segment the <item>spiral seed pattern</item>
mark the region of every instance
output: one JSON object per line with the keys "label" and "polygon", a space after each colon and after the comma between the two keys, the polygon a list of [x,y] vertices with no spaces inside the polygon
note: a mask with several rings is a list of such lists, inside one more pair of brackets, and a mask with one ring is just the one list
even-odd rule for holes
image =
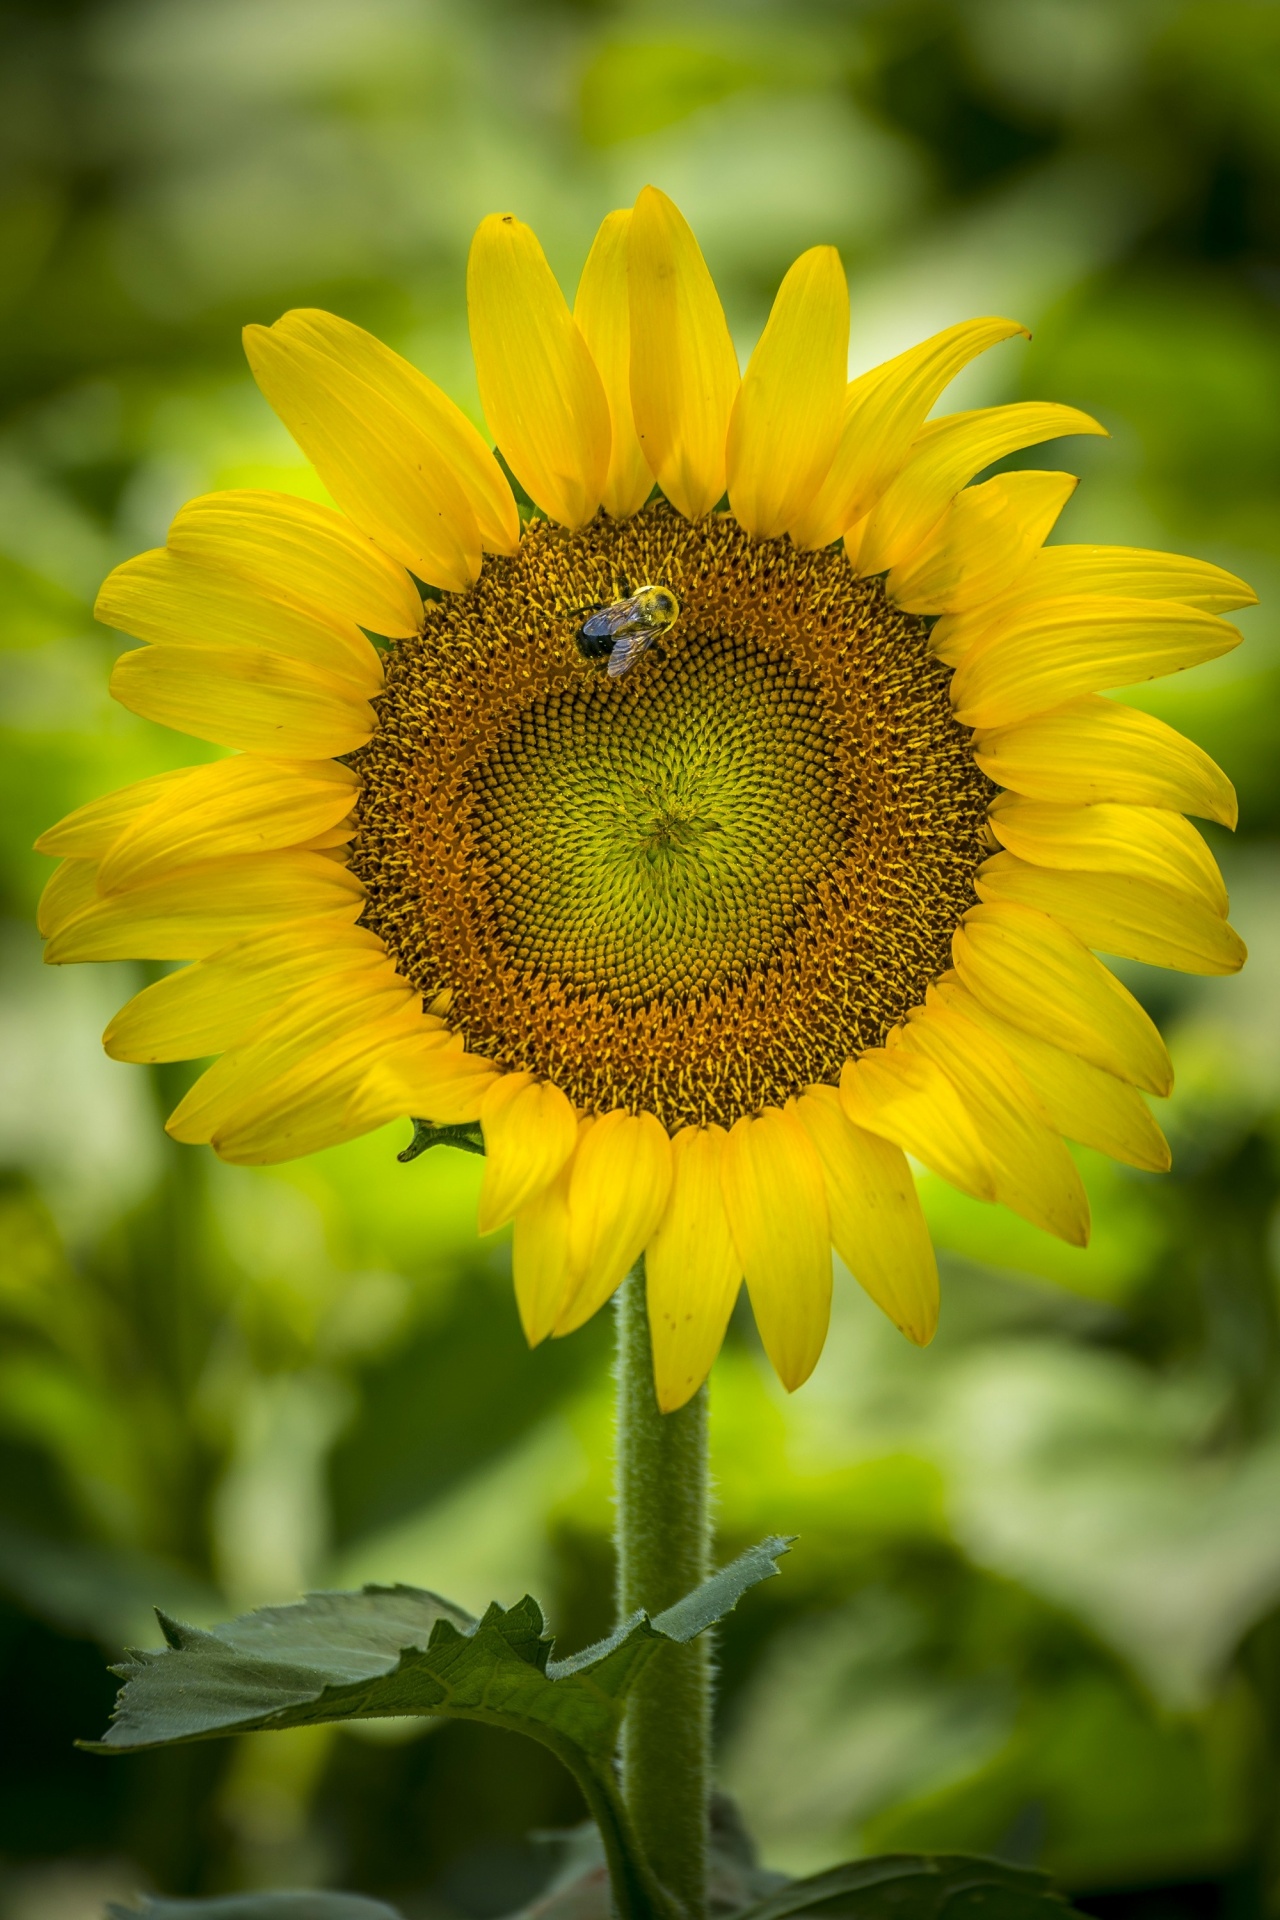
{"label": "spiral seed pattern", "polygon": [[[802,555],[784,541],[751,542],[728,517],[690,524],[660,504],[621,524],[601,518],[576,534],[534,522],[513,559],[490,561],[471,595],[428,604],[424,633],[391,654],[378,734],[353,760],[364,783],[352,860],[368,891],[367,919],[429,1004],[444,1003],[472,1049],[551,1078],[583,1109],[648,1108],[669,1126],[733,1119],[837,1076],[845,1060],[883,1037],[947,965],[951,933],[973,896],[990,788],[948,706],[948,672],[930,654],[923,622],[889,608],[877,583],[857,582],[839,549]],[[618,597],[621,581],[667,583],[682,600],[681,620],[620,680],[578,655],[573,608]]]}

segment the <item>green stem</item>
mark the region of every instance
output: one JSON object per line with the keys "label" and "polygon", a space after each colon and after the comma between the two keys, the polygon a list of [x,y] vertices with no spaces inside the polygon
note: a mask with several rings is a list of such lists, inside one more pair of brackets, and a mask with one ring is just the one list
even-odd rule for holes
{"label": "green stem", "polygon": [[[654,1616],[698,1586],[710,1573],[707,1389],[705,1385],[685,1407],[664,1416],[655,1398],[642,1258],[625,1281],[618,1296],[616,1545],[618,1617],[625,1618],[641,1607]],[[628,1699],[622,1746],[624,1798],[636,1835],[655,1873],[689,1920],[704,1920],[706,1901],[712,1676],[710,1636],[705,1633],[686,1645],[665,1644],[655,1652]]]}
{"label": "green stem", "polygon": [[561,1753],[561,1758],[573,1773],[602,1839],[608,1869],[614,1909],[619,1920],[682,1920],[678,1910],[649,1867],[641,1849],[612,1772],[598,1773],[589,1765],[578,1764],[578,1757]]}

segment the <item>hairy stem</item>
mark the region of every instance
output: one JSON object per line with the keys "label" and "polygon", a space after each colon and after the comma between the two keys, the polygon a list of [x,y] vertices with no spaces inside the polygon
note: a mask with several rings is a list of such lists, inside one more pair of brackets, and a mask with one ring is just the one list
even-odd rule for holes
{"label": "hairy stem", "polygon": [[[616,1538],[619,1618],[643,1607],[652,1617],[701,1584],[710,1571],[707,1388],[679,1411],[663,1416],[655,1399],[642,1258],[631,1272],[618,1295]],[[685,1646],[664,1645],[656,1652],[629,1697],[623,1734],[623,1792],[635,1833],[655,1872],[689,1920],[703,1920],[706,1910],[708,1807],[710,1786],[711,1636],[703,1634]]]}

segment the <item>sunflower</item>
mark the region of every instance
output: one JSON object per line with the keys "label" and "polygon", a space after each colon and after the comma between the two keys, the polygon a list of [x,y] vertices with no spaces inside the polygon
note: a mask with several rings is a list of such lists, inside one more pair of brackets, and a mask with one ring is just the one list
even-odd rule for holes
{"label": "sunflower", "polygon": [[[470,252],[467,300],[482,406],[502,460],[437,386],[359,327],[316,310],[245,330],[252,372],[337,506],[251,490],[204,496],[179,512],[165,546],[119,566],[101,590],[98,618],[148,643],[118,660],[111,690],[132,711],[232,751],[210,764],[149,779],[78,809],[38,843],[63,859],[41,902],[48,960],[188,961],[130,1000],[105,1032],[108,1053],[134,1063],[217,1056],[168,1120],[170,1134],[246,1164],[306,1154],[407,1115],[483,1129],[482,1232],[511,1223],[518,1308],[530,1342],[578,1328],[644,1254],[659,1403],[679,1407],[706,1377],[744,1277],[765,1348],[788,1389],[808,1377],[826,1337],[834,1247],[870,1296],[914,1342],[933,1335],[938,1277],[908,1158],[1078,1246],[1088,1236],[1088,1201],[1066,1139],[1151,1170],[1169,1159],[1143,1095],[1169,1092],[1170,1064],[1156,1027],[1092,950],[1197,973],[1231,973],[1244,961],[1215,862],[1182,811],[1234,825],[1232,787],[1208,757],[1157,720],[1100,695],[1226,653],[1240,636],[1219,614],[1255,598],[1242,582],[1205,562],[1132,548],[1044,544],[1077,481],[1057,470],[974,476],[1022,448],[1102,428],[1072,407],[1031,402],[928,417],[947,383],[980,352],[1026,330],[999,317],[959,323],[849,383],[847,280],[833,248],[812,248],[789,269],[744,376],[698,244],[673,203],[651,187],[601,225],[570,312],[532,232],[506,213],[483,221]],[[582,619],[644,586],[665,587],[680,616],[623,674],[583,656]]]}

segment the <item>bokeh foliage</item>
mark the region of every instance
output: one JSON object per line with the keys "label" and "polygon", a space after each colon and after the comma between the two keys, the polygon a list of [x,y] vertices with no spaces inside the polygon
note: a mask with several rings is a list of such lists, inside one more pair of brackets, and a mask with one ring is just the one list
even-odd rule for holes
{"label": "bokeh foliage", "polygon": [[574,1789],[540,1750],[469,1725],[393,1744],[327,1728],[107,1762],[70,1746],[101,1731],[112,1690],[103,1659],[153,1634],[149,1602],[198,1623],[314,1585],[402,1579],[442,1589],[470,1609],[539,1591],[568,1651],[609,1625],[607,1319],[529,1357],[511,1304],[506,1243],[474,1238],[477,1162],[444,1149],[398,1167],[399,1130],[266,1174],[227,1169],[161,1136],[185,1069],[146,1074],[103,1061],[96,1036],[141,969],[41,972],[31,919],[46,865],[28,850],[41,826],[97,792],[207,751],[132,718],[104,694],[118,638],[92,624],[94,589],[113,562],[158,541],[184,498],[215,486],[314,486],[245,374],[238,327],[321,303],[382,332],[475,409],[463,314],[464,252],[477,218],[506,205],[536,226],[570,290],[599,216],[651,179],[679,199],[700,234],[745,350],[792,255],[819,239],[838,242],[851,272],[857,365],[971,312],[1012,312],[1035,330],[965,376],[955,405],[1035,394],[1090,408],[1113,437],[1071,447],[1085,477],[1062,536],[1181,547],[1244,573],[1265,596],[1237,656],[1130,696],[1205,744],[1240,787],[1240,835],[1213,834],[1254,959],[1239,981],[1194,983],[1129,971],[1173,1037],[1175,1175],[1161,1181],[1087,1160],[1096,1240],[1082,1255],[926,1182],[947,1269],[943,1330],[927,1355],[908,1350],[844,1278],[829,1349],[811,1386],[787,1404],[763,1370],[744,1314],[712,1383],[723,1554],[777,1528],[803,1535],[784,1572],[728,1622],[721,1642],[723,1771],[776,1866],[807,1872],[860,1849],[982,1850],[1049,1866],[1108,1915],[1127,1888],[1180,1887],[1143,1911],[1274,1911],[1280,1891],[1280,1330],[1276,1298],[1280,995],[1277,577],[1280,573],[1280,9],[1269,0],[691,0],[10,0],[0,11],[0,590],[5,682],[0,845],[5,890],[0,1318],[0,1654],[10,1729],[0,1766],[0,1891],[23,1920],[92,1913],[104,1892],[335,1883],[394,1898],[413,1914],[488,1916],[520,1905],[543,1870],[526,1832],[577,1818]]}

